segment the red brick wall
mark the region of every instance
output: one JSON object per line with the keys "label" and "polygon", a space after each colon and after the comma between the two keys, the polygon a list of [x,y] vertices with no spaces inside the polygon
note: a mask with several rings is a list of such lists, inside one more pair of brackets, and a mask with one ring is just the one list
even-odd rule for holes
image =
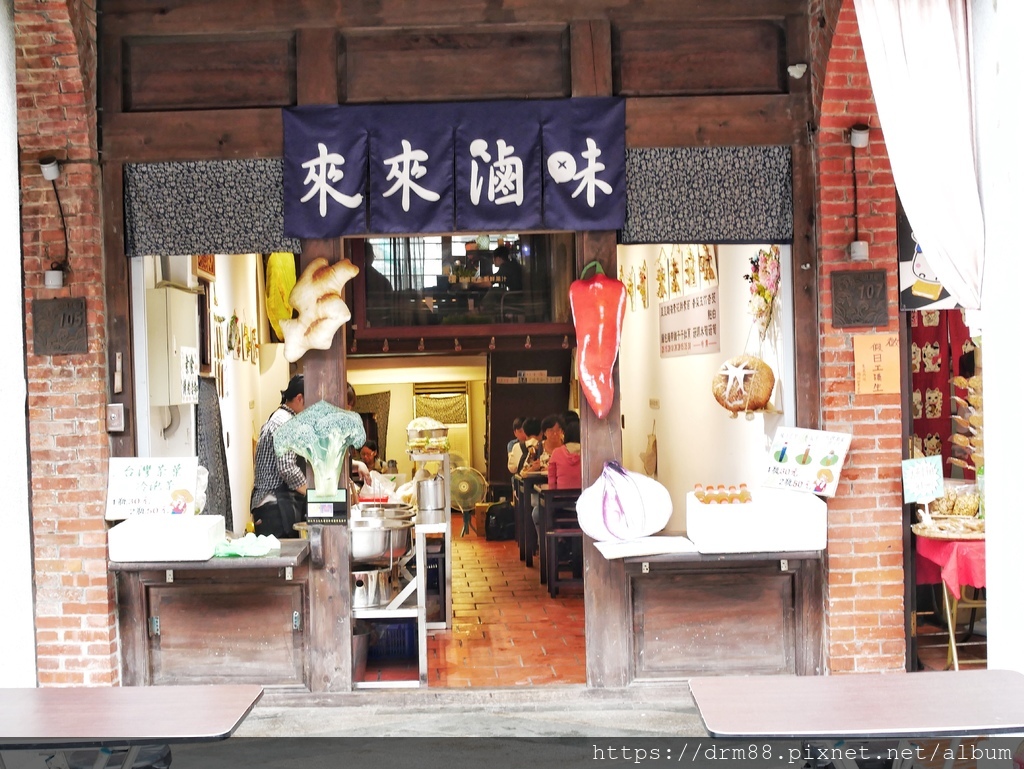
{"label": "red brick wall", "polygon": [[[822,376],[822,428],[853,434],[851,450],[836,497],[830,501],[827,587],[828,665],[832,672],[900,670],[905,668],[904,591],[900,465],[902,432],[900,395],[855,395],[853,340],[856,335],[898,330],[898,302],[895,188],[877,116],[854,11],[853,0],[844,0],[836,19],[832,13],[837,4],[826,2],[820,18],[824,32],[835,23],[827,62],[816,61],[811,70],[824,72],[818,145],[821,372]],[[889,325],[885,328],[833,328],[830,277],[832,271],[881,268],[888,270]],[[869,262],[850,262],[847,249],[854,237],[853,164],[847,129],[860,122],[871,126],[869,147],[857,150],[859,238],[869,242]]]}
{"label": "red brick wall", "polygon": [[[78,2],[15,0],[15,28],[26,329],[32,515],[33,519],[38,675],[40,685],[99,685],[119,682],[112,579],[106,573],[104,509],[109,442],[104,427],[104,405],[107,401],[105,312],[99,168],[97,161],[95,74],[95,10]],[[86,298],[88,354],[34,356],[32,310],[34,300],[68,296]],[[71,272],[61,290],[43,289],[42,272],[65,255],[64,235],[53,187],[39,174],[38,157],[54,155],[62,162],[62,173],[56,184],[67,222]]]}

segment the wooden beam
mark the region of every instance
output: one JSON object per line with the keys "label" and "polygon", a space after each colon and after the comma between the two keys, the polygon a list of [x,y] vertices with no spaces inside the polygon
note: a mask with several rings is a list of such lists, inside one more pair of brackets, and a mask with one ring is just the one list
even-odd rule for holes
{"label": "wooden beam", "polygon": [[628,98],[626,102],[626,145],[631,148],[654,147],[787,145],[806,143],[807,103],[805,95],[760,95]]}
{"label": "wooden beam", "polygon": [[793,204],[794,225],[792,255],[794,335],[795,350],[794,359],[796,390],[796,425],[806,428],[819,429],[821,418],[818,283],[819,274],[814,223],[815,196],[812,172],[811,149],[806,145],[793,145],[792,150]]}
{"label": "wooden beam", "polygon": [[612,0],[582,3],[577,0],[482,0],[476,2],[432,0],[348,0],[342,4],[334,0],[297,0],[284,4],[277,0],[252,0],[212,3],[207,0],[105,0],[102,5],[103,28],[108,35],[128,31],[134,34],[177,34],[200,31],[204,34],[237,33],[241,22],[249,32],[279,31],[291,27],[334,25],[340,29],[367,27],[435,27],[521,23],[569,22],[584,7],[588,17],[618,23],[648,21],[685,22],[781,19],[787,16],[807,13],[807,0]]}
{"label": "wooden beam", "polygon": [[[793,95],[690,97],[639,97],[626,100],[626,142],[628,147],[791,145],[807,143],[807,96],[802,93]],[[281,156],[283,136],[280,109],[260,109],[187,111],[106,115],[104,122],[104,159],[109,162],[157,162]],[[581,46],[583,74],[577,80],[574,54],[573,95],[581,96],[584,85],[595,86],[599,75],[593,68],[592,46]],[[325,99],[338,90],[323,82],[319,86],[299,85]],[[573,29],[572,35],[586,38],[594,27],[588,22],[586,31]]]}
{"label": "wooden beam", "polygon": [[186,111],[148,113],[125,113],[103,116],[103,161],[110,163],[191,161],[270,157],[281,157],[283,134],[280,108],[261,109]]}
{"label": "wooden beam", "polygon": [[606,20],[577,21],[570,25],[570,37],[572,96],[576,97],[589,96],[610,96],[613,91],[611,40],[611,26]]}
{"label": "wooden beam", "polygon": [[299,104],[336,104],[340,101],[339,82],[338,32],[334,28],[300,29],[296,38],[296,91]]}
{"label": "wooden beam", "polygon": [[[584,537],[586,663],[588,685],[594,687],[621,687],[629,684],[632,623],[624,564],[621,560],[607,560],[599,553],[591,540]],[[572,95],[580,97],[607,96],[612,94],[611,28],[607,20],[573,22],[570,28],[572,79]],[[598,479],[606,460],[622,458],[619,401],[617,392],[611,411],[603,420],[598,418],[584,398],[580,397],[582,458],[582,483],[585,488]],[[617,246],[615,232],[577,232],[576,237],[577,274],[589,262],[597,260],[608,275],[616,275]],[[618,384],[617,367],[612,380]]]}
{"label": "wooden beam", "polygon": [[[125,253],[123,207],[123,166],[114,162],[102,165],[103,203],[104,272],[103,279],[106,298],[108,380],[109,385],[108,402],[123,404],[125,413],[125,432],[110,434],[111,457],[136,457],[138,415],[134,412],[135,400],[135,366],[133,357],[130,261]],[[122,393],[113,393],[114,373],[118,354],[121,354],[121,371]]]}

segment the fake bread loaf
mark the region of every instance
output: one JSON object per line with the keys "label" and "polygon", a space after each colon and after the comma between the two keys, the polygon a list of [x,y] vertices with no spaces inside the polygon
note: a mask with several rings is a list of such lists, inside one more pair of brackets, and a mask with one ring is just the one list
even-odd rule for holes
{"label": "fake bread loaf", "polygon": [[762,359],[748,355],[739,355],[725,362],[713,378],[712,385],[712,392],[718,403],[731,412],[763,410],[768,404],[774,387],[775,377],[771,368]]}
{"label": "fake bread loaf", "polygon": [[295,362],[310,349],[326,350],[330,348],[334,336],[340,326],[350,319],[351,314],[342,297],[342,292],[348,281],[358,273],[358,268],[346,259],[330,265],[323,257],[313,260],[299,278],[289,297],[290,304],[298,310],[298,318],[282,320],[280,324],[284,337],[284,357],[290,362]]}

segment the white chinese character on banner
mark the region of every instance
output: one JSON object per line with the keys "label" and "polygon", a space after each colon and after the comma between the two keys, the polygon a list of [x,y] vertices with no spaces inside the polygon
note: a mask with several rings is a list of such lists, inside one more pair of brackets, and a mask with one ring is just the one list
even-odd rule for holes
{"label": "white chinese character on banner", "polygon": [[390,189],[383,193],[383,197],[389,197],[401,188],[402,192],[402,207],[404,211],[409,212],[410,196],[410,191],[415,192],[420,198],[430,201],[436,201],[440,199],[440,195],[417,184],[414,180],[422,178],[427,172],[425,166],[421,164],[430,158],[424,150],[413,150],[410,141],[402,139],[402,153],[382,161],[391,168],[385,181],[395,179],[395,183]]}
{"label": "white chinese character on banner", "polygon": [[515,148],[501,139],[496,140],[497,154],[493,164],[486,139],[476,139],[470,145],[470,152],[474,159],[471,168],[471,185],[470,194],[473,205],[479,205],[483,182],[477,157],[489,166],[487,199],[499,206],[510,202],[520,207],[523,202],[523,164],[521,158],[514,156]]}
{"label": "white chinese character on banner", "polygon": [[585,188],[588,207],[593,208],[595,204],[596,190],[600,190],[606,194],[612,194],[612,187],[607,183],[597,178],[597,174],[607,167],[596,159],[602,154],[594,139],[586,138],[587,148],[581,155],[588,162],[582,169],[577,172],[576,160],[571,153],[564,151],[558,151],[551,154],[547,160],[548,172],[556,183],[560,184],[572,181],[580,181],[579,185],[571,195],[575,199]]}
{"label": "white chinese character on banner", "polygon": [[301,198],[300,202],[305,203],[315,195],[319,194],[319,213],[322,218],[327,215],[327,195],[331,196],[334,200],[349,208],[356,208],[361,204],[363,197],[360,193],[352,196],[341,193],[332,186],[343,178],[344,174],[340,167],[345,163],[345,158],[337,153],[329,153],[324,143],[318,143],[319,156],[303,163],[301,167],[309,170],[303,185],[313,185],[309,192]]}

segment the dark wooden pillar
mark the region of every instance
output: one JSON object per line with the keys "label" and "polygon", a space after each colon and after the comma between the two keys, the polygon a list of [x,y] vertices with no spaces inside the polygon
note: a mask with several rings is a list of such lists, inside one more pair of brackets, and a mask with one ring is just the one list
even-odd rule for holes
{"label": "dark wooden pillar", "polygon": [[[348,691],[352,689],[350,546],[348,531],[346,526],[322,526],[323,566],[311,570],[310,687],[313,692]],[[333,28],[299,29],[296,42],[296,77],[299,104],[336,104],[339,92],[337,31]],[[337,332],[330,350],[309,350],[300,361],[305,378],[305,399],[310,404],[322,399],[342,408],[346,408],[346,325]],[[322,257],[332,264],[345,257],[341,239],[327,240],[303,240],[299,266],[303,271],[315,258]]]}
{"label": "dark wooden pillar", "polygon": [[[630,613],[628,603],[628,585],[622,561],[607,561],[588,539],[584,548],[587,681],[591,687],[619,687],[629,683]],[[577,97],[612,96],[611,26],[607,20],[574,21],[570,27],[572,74],[572,96]],[[598,419],[585,400],[581,398],[581,431],[583,458],[583,486],[588,486],[600,475],[605,461],[622,457],[619,399],[616,368],[616,396],[611,411],[605,419]],[[617,273],[617,246],[615,232],[580,232],[576,237],[577,271],[590,262],[597,260],[609,276]]]}

